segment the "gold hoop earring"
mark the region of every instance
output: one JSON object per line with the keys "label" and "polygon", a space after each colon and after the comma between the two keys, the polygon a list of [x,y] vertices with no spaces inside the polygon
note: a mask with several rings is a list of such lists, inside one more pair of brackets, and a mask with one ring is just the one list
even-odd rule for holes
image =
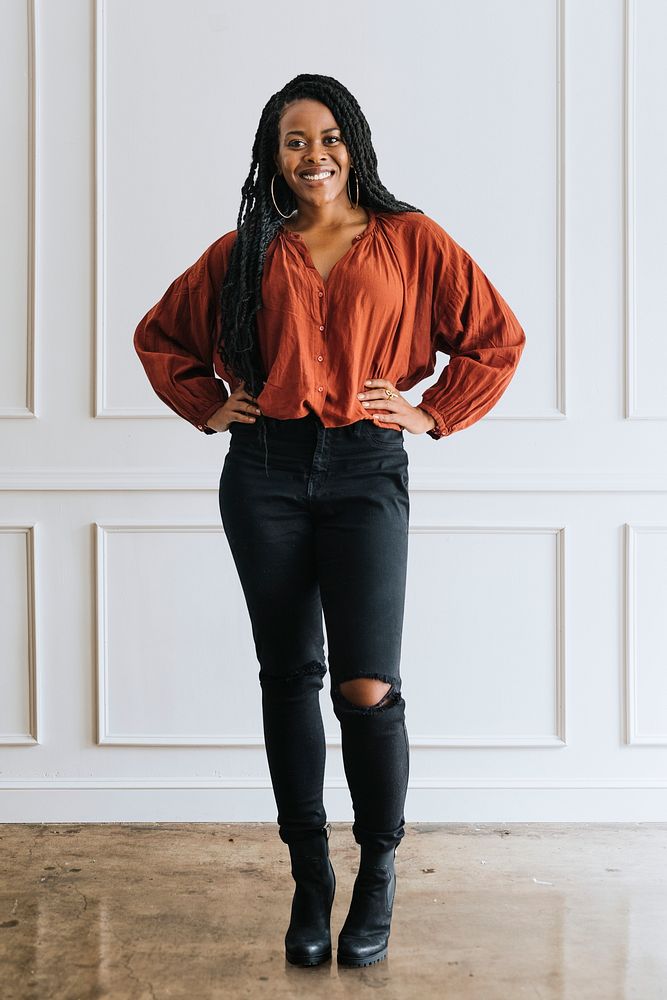
{"label": "gold hoop earring", "polygon": [[286,215],[282,213],[277,204],[275,199],[274,190],[274,181],[276,176],[280,176],[277,171],[273,176],[271,182],[271,194],[274,205],[279,214],[284,218],[289,218],[295,213],[293,212]]}
{"label": "gold hoop earring", "polygon": [[[357,174],[355,169],[354,173],[356,184],[357,193],[356,194],[356,203],[352,206],[352,199],[349,186],[349,174],[348,172],[347,187],[348,195],[352,209],[357,209],[359,202],[359,184]],[[350,170],[354,169],[351,165]]]}

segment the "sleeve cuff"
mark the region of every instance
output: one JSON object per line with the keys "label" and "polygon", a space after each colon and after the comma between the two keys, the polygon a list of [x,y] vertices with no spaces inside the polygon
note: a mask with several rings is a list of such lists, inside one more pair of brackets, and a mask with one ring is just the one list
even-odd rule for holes
{"label": "sleeve cuff", "polygon": [[207,426],[207,420],[224,405],[227,399],[223,399],[209,406],[206,410],[202,411],[196,419],[192,421],[199,430],[207,434],[214,434],[218,432],[215,429]]}
{"label": "sleeve cuff", "polygon": [[422,409],[434,418],[436,422],[434,427],[428,430],[427,434],[436,440],[441,437],[449,435],[450,431],[443,418],[435,408],[429,404],[423,402],[418,404],[418,408]]}

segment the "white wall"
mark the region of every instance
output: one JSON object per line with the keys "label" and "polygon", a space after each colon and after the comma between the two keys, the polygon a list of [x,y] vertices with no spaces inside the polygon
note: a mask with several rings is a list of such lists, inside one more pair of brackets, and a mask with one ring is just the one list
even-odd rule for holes
{"label": "white wall", "polygon": [[[416,820],[664,820],[667,815],[667,625],[667,424],[663,290],[666,261],[664,5],[657,0],[457,0],[351,3],[295,16],[293,4],[171,0],[5,0],[1,8],[2,250],[0,405],[0,820],[276,820],[261,734],[259,683],[245,604],[219,520],[217,486],[229,436],[204,436],[161,404],[148,385],[131,343],[136,323],[165,289],[218,235],[234,227],[259,114],[269,96],[298,72],[331,73],[351,88],[369,117],[385,186],[436,219],[473,255],[513,307],[528,336],[518,374],[495,410],[475,426],[440,441],[408,435],[412,528],[402,669],[412,750],[407,819]],[[329,740],[326,803],[330,820],[352,819],[327,687],[321,698]],[[407,394],[417,403],[429,381]]]}

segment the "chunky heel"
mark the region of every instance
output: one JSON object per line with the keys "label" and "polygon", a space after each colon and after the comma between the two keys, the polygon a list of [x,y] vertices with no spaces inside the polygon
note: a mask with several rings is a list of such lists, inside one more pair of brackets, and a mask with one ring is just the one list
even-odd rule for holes
{"label": "chunky heel", "polygon": [[332,955],[330,925],[330,918],[335,892],[336,881],[329,855],[327,827],[311,838],[289,844],[292,873],[296,886],[292,902],[290,922],[285,938],[286,959],[290,964],[302,966],[315,966],[330,959]]}

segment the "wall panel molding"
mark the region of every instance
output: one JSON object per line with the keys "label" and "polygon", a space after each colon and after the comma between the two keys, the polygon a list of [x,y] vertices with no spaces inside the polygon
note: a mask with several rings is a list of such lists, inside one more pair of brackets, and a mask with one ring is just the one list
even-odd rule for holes
{"label": "wall panel molding", "polygon": [[625,418],[633,420],[667,421],[667,407],[662,411],[647,412],[642,409],[637,388],[638,368],[637,277],[637,248],[636,244],[637,226],[637,68],[637,0],[624,0],[625,30],[624,65],[624,107],[623,130],[624,168],[623,173],[624,213],[624,280],[625,324]]}
{"label": "wall panel molding", "polygon": [[554,700],[553,731],[544,733],[519,733],[500,737],[495,734],[480,733],[473,736],[440,736],[425,734],[410,735],[410,744],[416,747],[448,748],[515,748],[519,749],[560,748],[566,746],[566,665],[565,650],[566,646],[565,599],[565,527],[517,524],[505,526],[480,523],[472,525],[434,524],[411,525],[410,536],[425,534],[522,535],[553,535],[555,542],[555,573],[554,588],[555,598],[554,617],[555,621],[554,642],[555,659],[552,679]]}
{"label": "wall panel molding", "polygon": [[[27,789],[49,790],[126,789],[130,790],[185,789],[272,789],[269,777],[226,776],[222,777],[142,777],[30,779],[0,779],[0,790]],[[571,779],[525,778],[458,778],[436,777],[410,778],[409,787],[416,789],[442,788],[455,790],[476,789],[531,789],[542,791],[601,789],[620,790],[667,789],[667,779],[655,778],[638,779],[588,778]],[[334,777],[325,780],[325,789],[348,789],[345,777]]]}
{"label": "wall panel molding", "polygon": [[[496,493],[503,492],[520,494],[534,492],[554,494],[567,493],[597,494],[634,493],[667,493],[667,471],[634,471],[622,469],[604,471],[549,468],[541,471],[533,468],[507,470],[463,469],[442,465],[413,467],[410,471],[410,492],[457,493]],[[182,491],[191,492],[218,491],[223,454],[214,468],[205,469],[113,467],[54,467],[0,468],[0,492],[41,492]]]}
{"label": "wall panel molding", "polygon": [[27,252],[26,270],[27,278],[25,290],[26,300],[26,367],[25,404],[21,406],[0,405],[0,419],[32,419],[38,416],[37,383],[37,320],[38,306],[36,282],[36,260],[39,243],[38,224],[39,213],[37,180],[39,163],[39,150],[38,141],[40,76],[39,71],[39,38],[36,0],[25,0],[27,31],[27,52],[26,56],[28,97],[26,109],[28,145],[27,154],[27,183],[28,193],[26,206]]}
{"label": "wall panel molding", "polygon": [[[641,675],[638,648],[639,629],[637,618],[638,611],[637,602],[638,589],[637,562],[637,550],[638,540],[641,535],[667,535],[667,525],[640,525],[625,523],[625,530],[625,708],[624,727],[626,744],[634,746],[646,746],[663,747],[667,746],[667,731],[652,733],[642,732],[639,723],[639,710]],[[663,659],[667,652],[666,648],[663,652]]]}
{"label": "wall panel molding", "polygon": [[[167,747],[197,747],[264,748],[263,733],[221,733],[201,734],[145,733],[119,734],[112,731],[110,724],[109,695],[110,672],[107,654],[109,639],[108,604],[108,538],[115,532],[165,532],[224,533],[222,526],[202,524],[141,524],[119,523],[93,524],[96,543],[96,662],[97,742],[100,746]],[[553,722],[553,732],[502,736],[481,733],[473,736],[444,736],[427,733],[410,734],[410,744],[416,748],[512,748],[529,749],[565,746],[564,571],[564,529],[560,527],[473,525],[431,525],[411,526],[410,534],[464,533],[469,534],[555,534],[556,546],[555,615],[556,625],[554,644],[556,655],[553,680],[555,712]],[[327,734],[327,747],[341,747],[340,733],[333,735]]]}
{"label": "wall panel molding", "polygon": [[0,534],[18,534],[24,536],[25,546],[25,560],[27,589],[25,594],[27,635],[26,634],[27,656],[25,678],[28,705],[29,723],[27,732],[0,732],[0,746],[36,746],[40,741],[41,721],[40,674],[38,656],[42,654],[38,641],[38,605],[37,584],[38,578],[37,555],[37,525],[0,524]]}

